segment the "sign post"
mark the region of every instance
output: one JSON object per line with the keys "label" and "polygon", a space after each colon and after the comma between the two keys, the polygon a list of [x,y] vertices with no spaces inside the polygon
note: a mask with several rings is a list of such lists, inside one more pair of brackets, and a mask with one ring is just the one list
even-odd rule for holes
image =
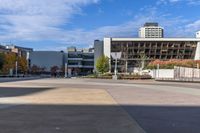
{"label": "sign post", "polygon": [[122,53],[120,52],[113,52],[115,53],[111,53],[112,58],[115,59],[115,67],[113,79],[117,80],[118,79],[117,74],[117,62],[119,58],[120,60]]}

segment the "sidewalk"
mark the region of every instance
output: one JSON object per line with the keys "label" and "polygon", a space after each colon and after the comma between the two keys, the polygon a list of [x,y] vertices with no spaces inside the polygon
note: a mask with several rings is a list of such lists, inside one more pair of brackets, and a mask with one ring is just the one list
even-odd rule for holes
{"label": "sidewalk", "polygon": [[[29,93],[28,95],[24,95],[13,97],[6,97],[0,98],[0,126],[1,132],[6,133],[40,133],[44,132],[53,133],[57,132],[76,133],[145,133],[135,121],[131,117],[124,109],[122,109],[104,89],[86,89],[88,88],[79,89],[71,88],[66,86],[65,88],[56,88],[35,93]],[[20,85],[23,87],[23,84]]]}

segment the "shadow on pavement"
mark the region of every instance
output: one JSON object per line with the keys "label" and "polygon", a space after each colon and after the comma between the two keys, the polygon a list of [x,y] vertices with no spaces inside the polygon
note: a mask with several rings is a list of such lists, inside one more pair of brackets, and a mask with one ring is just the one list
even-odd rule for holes
{"label": "shadow on pavement", "polygon": [[[133,127],[132,128],[133,123],[131,121],[130,117],[127,117],[126,113],[122,113],[122,109],[118,106],[82,105],[21,105],[8,108],[0,109],[0,132],[7,133],[45,133],[98,133],[140,133],[143,131],[139,130],[135,131]],[[200,107],[196,106],[191,107],[183,106],[122,106],[139,124],[147,133],[199,133],[200,129]],[[5,105],[0,105],[0,107]]]}
{"label": "shadow on pavement", "polygon": [[38,77],[20,77],[16,78],[15,77],[11,78],[0,78],[0,83],[9,82],[13,82],[22,81],[33,80],[44,79],[46,78]]}
{"label": "shadow on pavement", "polygon": [[73,105],[17,105],[19,106],[12,105],[8,106],[8,105],[0,105],[0,109],[2,106],[6,107],[0,110],[0,132],[5,133],[144,133],[143,131],[131,117],[119,106],[107,106]]}
{"label": "shadow on pavement", "polygon": [[0,98],[7,97],[12,97],[21,96],[28,95],[33,93],[37,93],[53,89],[55,88],[30,88],[26,87],[28,88],[19,87],[21,88],[17,87],[0,87]]}
{"label": "shadow on pavement", "polygon": [[199,133],[200,131],[200,106],[123,106],[123,107],[138,123],[147,133]]}

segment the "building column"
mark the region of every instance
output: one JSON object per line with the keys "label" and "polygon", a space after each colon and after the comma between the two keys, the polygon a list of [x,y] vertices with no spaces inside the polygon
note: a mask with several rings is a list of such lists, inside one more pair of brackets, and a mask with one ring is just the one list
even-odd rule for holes
{"label": "building column", "polygon": [[200,42],[198,42],[197,45],[195,56],[195,60],[200,60]]}

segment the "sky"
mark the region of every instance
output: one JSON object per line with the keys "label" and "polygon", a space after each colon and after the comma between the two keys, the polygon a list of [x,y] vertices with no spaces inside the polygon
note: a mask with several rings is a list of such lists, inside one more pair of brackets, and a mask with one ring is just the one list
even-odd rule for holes
{"label": "sky", "polygon": [[105,37],[138,37],[138,29],[146,22],[158,22],[165,30],[165,37],[195,37],[195,32],[200,30],[200,0],[0,0],[0,43],[5,44],[12,43],[21,46],[34,48],[34,50],[66,50],[67,47],[74,46],[81,48],[85,48],[92,47],[94,40],[98,39],[101,40]]}

